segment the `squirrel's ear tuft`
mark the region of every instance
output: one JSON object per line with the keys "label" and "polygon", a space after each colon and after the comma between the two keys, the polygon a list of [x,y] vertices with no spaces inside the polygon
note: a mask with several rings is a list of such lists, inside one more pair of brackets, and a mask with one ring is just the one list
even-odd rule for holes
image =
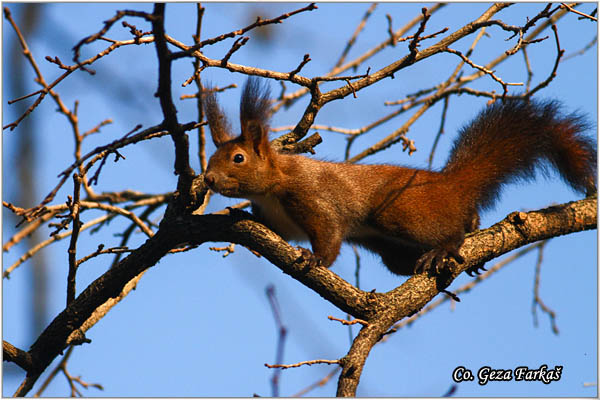
{"label": "squirrel's ear tuft", "polygon": [[203,106],[207,121],[211,131],[212,140],[217,147],[228,141],[233,139],[233,136],[229,133],[231,130],[230,125],[225,115],[217,102],[214,89],[209,85],[205,85],[202,94]]}
{"label": "squirrel's ear tuft", "polygon": [[240,106],[240,118],[242,127],[246,126],[249,121],[254,121],[264,127],[268,126],[270,114],[270,93],[268,85],[260,82],[262,81],[255,77],[249,77],[244,86]]}
{"label": "squirrel's ear tuft", "polygon": [[269,150],[268,135],[268,122],[270,114],[270,95],[268,86],[255,77],[249,77],[244,87],[240,105],[241,135],[243,139],[253,144],[254,149],[258,155],[264,158]]}

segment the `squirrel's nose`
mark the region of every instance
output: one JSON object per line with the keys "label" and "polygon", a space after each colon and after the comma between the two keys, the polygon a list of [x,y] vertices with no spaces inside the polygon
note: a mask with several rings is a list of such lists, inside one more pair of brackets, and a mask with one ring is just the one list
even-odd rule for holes
{"label": "squirrel's nose", "polygon": [[206,173],[204,177],[204,181],[208,187],[213,187],[215,180],[214,175],[209,173]]}

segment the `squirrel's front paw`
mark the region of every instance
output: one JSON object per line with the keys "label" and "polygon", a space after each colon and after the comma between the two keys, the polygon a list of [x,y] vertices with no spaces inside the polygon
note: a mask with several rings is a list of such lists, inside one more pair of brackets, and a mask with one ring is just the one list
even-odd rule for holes
{"label": "squirrel's front paw", "polygon": [[305,248],[298,246],[297,249],[300,250],[301,254],[296,260],[296,263],[302,263],[308,260],[309,262],[308,266],[311,268],[317,266],[322,266],[323,264],[321,258],[317,256],[309,250]]}

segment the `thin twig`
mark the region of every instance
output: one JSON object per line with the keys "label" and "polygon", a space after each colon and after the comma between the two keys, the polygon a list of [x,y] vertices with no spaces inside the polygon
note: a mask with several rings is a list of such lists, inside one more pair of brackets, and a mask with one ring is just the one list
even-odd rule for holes
{"label": "thin twig", "polygon": [[272,19],[264,20],[259,16],[254,23],[249,25],[244,28],[223,34],[213,38],[207,39],[193,46],[187,48],[181,52],[172,54],[172,58],[175,59],[187,56],[191,56],[193,52],[194,52],[205,46],[214,44],[228,38],[232,38],[236,36],[240,36],[253,29],[264,25],[281,23],[284,20],[296,14],[307,11],[311,11],[318,8],[314,3],[312,3],[307,6],[297,10],[284,14]]}
{"label": "thin twig", "polygon": [[337,367],[337,368],[332,369],[326,376],[314,383],[310,385],[293,395],[292,397],[296,398],[297,397],[301,397],[307,393],[318,387],[322,387],[323,386],[330,381],[337,372],[339,372],[340,368],[341,367]]}
{"label": "thin twig", "polygon": [[597,22],[598,20],[597,18],[579,11],[564,3],[561,3],[561,7],[563,7],[569,10],[569,11],[579,15],[583,17],[591,20]]}
{"label": "thin twig", "polygon": [[354,32],[352,36],[346,45],[334,67],[334,69],[339,67],[344,62],[347,55],[352,47],[355,43],[358,36],[364,28],[367,20],[371,15],[379,3],[372,3],[361,20]]}
{"label": "thin twig", "polygon": [[234,53],[247,43],[249,39],[249,37],[241,37],[237,39],[236,39],[231,48],[221,61],[221,65],[224,67],[227,65],[228,61]]}
{"label": "thin twig", "polygon": [[364,320],[360,319],[355,319],[351,321],[347,320],[340,319],[332,316],[328,316],[329,321],[330,320],[339,322],[345,325],[350,326],[348,325],[360,324],[364,326],[368,325],[368,322]]}
{"label": "thin twig", "polygon": [[[91,74],[95,72],[86,68],[79,60],[80,50],[83,45],[92,43],[104,36],[114,23],[125,16],[130,16],[143,18],[149,21],[153,21],[155,17],[151,14],[139,11],[127,10],[117,11],[116,15],[111,19],[104,21],[104,27],[100,31],[81,40],[74,46],[73,51],[74,52],[73,61],[82,69]],[[133,40],[135,44],[139,44],[141,38],[137,37]]]}
{"label": "thin twig", "polygon": [[[280,364],[283,360],[284,356],[285,341],[287,336],[287,329],[282,320],[281,311],[275,292],[275,288],[273,285],[269,285],[266,289],[266,293],[274,318],[278,335],[276,355],[276,364]],[[281,370],[277,369],[273,374],[271,379],[272,391],[272,397],[279,397],[279,381],[281,374]]]}
{"label": "thin twig", "polygon": [[565,51],[561,49],[556,25],[552,23],[552,30],[554,34],[557,51],[557,55],[556,57],[554,66],[548,78],[539,84],[533,89],[527,93],[527,97],[529,98],[538,91],[545,87],[555,78],[557,74],[557,70],[561,59]]}
{"label": "thin twig", "polygon": [[264,365],[269,368],[279,368],[283,369],[294,368],[299,367],[304,365],[325,364],[339,364],[342,362],[339,360],[329,360],[319,359],[317,360],[313,360],[300,362],[295,364],[277,364],[273,365],[265,363]]}
{"label": "thin twig", "polygon": [[70,210],[70,218],[73,227],[68,250],[68,255],[69,269],[67,279],[67,297],[66,295],[67,306],[75,299],[76,287],[76,272],[77,270],[76,255],[77,242],[79,235],[81,224],[79,217],[80,213],[80,187],[82,178],[76,172],[73,176],[74,184],[73,198],[68,201],[67,204]]}
{"label": "thin twig", "polygon": [[300,72],[303,67],[309,62],[311,61],[309,54],[305,54],[302,61],[300,63],[293,71],[289,72],[289,75],[290,77]]}
{"label": "thin twig", "polygon": [[559,330],[556,321],[556,313],[545,304],[542,300],[539,293],[541,271],[541,267],[543,259],[543,251],[547,242],[545,241],[540,243],[538,247],[538,257],[535,268],[534,289],[533,299],[532,306],[532,312],[534,320],[534,324],[537,328],[538,323],[537,316],[537,306],[539,306],[542,311],[548,314],[550,320],[551,328],[554,334],[557,335],[559,334]]}

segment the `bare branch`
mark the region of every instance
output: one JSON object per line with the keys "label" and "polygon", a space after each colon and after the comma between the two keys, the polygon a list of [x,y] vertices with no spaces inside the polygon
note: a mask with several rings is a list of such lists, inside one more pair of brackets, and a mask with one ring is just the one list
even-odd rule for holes
{"label": "bare branch", "polygon": [[296,68],[292,71],[289,74],[290,77],[300,72],[303,67],[310,61],[311,61],[309,54],[305,54],[302,61],[301,62],[298,66],[297,68]]}
{"label": "bare branch", "polygon": [[561,8],[563,8],[563,7],[576,14],[583,16],[583,17],[596,22],[599,20],[597,18],[579,11],[573,8],[565,3],[561,3]]}
{"label": "bare branch", "polygon": [[556,313],[552,310],[543,302],[539,293],[540,279],[541,271],[541,267],[543,259],[543,251],[547,242],[548,241],[543,241],[538,247],[538,257],[535,270],[534,289],[533,301],[532,308],[532,313],[534,317],[534,325],[537,326],[537,315],[536,311],[538,305],[542,311],[548,314],[550,321],[552,330],[555,335],[559,335],[559,330],[556,324]]}
{"label": "bare branch", "polygon": [[82,225],[79,218],[80,212],[80,187],[82,178],[76,172],[73,176],[74,184],[73,198],[66,203],[70,210],[70,217],[73,227],[68,252],[69,270],[67,278],[67,306],[74,300],[76,291],[75,282],[77,266],[76,259],[76,252],[78,236]]}
{"label": "bare branch", "polygon": [[340,360],[326,360],[318,359],[320,360],[315,360],[305,361],[294,364],[275,364],[273,365],[265,363],[264,365],[269,368],[282,368],[280,369],[296,368],[304,365],[325,364],[340,364]]}
{"label": "bare branch", "polygon": [[344,320],[336,318],[332,316],[328,316],[329,321],[330,320],[339,322],[343,324],[344,325],[349,325],[360,324],[364,326],[368,325],[368,322],[360,319],[355,319],[351,321]]}
{"label": "bare branch", "polygon": [[223,40],[244,34],[254,28],[266,25],[280,23],[284,20],[296,14],[307,11],[311,11],[318,8],[314,3],[312,3],[307,6],[291,12],[283,14],[275,18],[264,20],[258,17],[254,23],[244,28],[234,31],[209,39],[207,39],[193,46],[187,48],[182,52],[173,54],[171,58],[175,59],[186,56],[190,56],[194,52],[205,46],[214,44]]}
{"label": "bare branch", "polygon": [[34,363],[29,353],[18,348],[14,346],[7,341],[3,340],[3,361],[13,362],[22,368],[26,371],[34,370]]}
{"label": "bare branch", "polygon": [[361,20],[359,24],[355,30],[352,36],[349,40],[340,57],[336,63],[334,69],[338,67],[343,64],[348,53],[355,43],[358,36],[364,28],[368,19],[371,15],[379,3],[372,3]]}
{"label": "bare branch", "polygon": [[[87,69],[79,60],[80,54],[80,50],[83,45],[91,43],[99,39],[106,34],[106,33],[112,26],[117,21],[125,16],[130,16],[143,18],[148,21],[154,21],[155,16],[144,12],[129,10],[121,10],[123,11],[118,11],[114,17],[108,20],[104,21],[104,27],[98,32],[83,39],[75,45],[73,49],[74,53],[73,61],[82,69],[93,75],[94,71]],[[140,38],[136,36],[135,43],[140,44]]]}
{"label": "bare branch", "polygon": [[[436,278],[422,274],[413,276],[401,286],[387,293],[373,293],[360,291],[328,269],[321,267],[307,268],[311,260],[298,261],[300,252],[263,226],[242,216],[206,215],[197,216],[193,215],[183,219],[178,219],[162,225],[158,232],[145,243],[91,284],[50,324],[31,347],[30,353],[34,359],[39,360],[38,369],[43,371],[68,343],[68,338],[75,332],[80,332],[83,323],[107,300],[119,295],[128,282],[155,264],[170,250],[183,242],[199,244],[208,240],[240,243],[257,251],[278,267],[318,293],[341,309],[356,317],[369,321],[369,325],[361,330],[357,338],[367,336],[369,343],[376,343],[393,323],[420,310],[441,290]],[[597,198],[589,198],[582,200],[527,213],[513,214],[492,227],[469,236],[459,251],[466,263],[451,268],[450,281],[471,266],[498,256],[525,244],[572,232],[597,228]],[[26,394],[37,378],[25,382],[16,394],[22,396]],[[359,375],[363,367],[350,361],[340,361],[345,369],[354,367]],[[348,378],[352,381],[354,374],[343,374],[344,379]],[[351,390],[351,386],[345,386],[346,390]]]}
{"label": "bare branch", "polygon": [[221,65],[224,67],[227,65],[228,61],[233,54],[235,52],[245,45],[249,39],[249,37],[240,37],[235,41],[231,48],[221,61]]}

